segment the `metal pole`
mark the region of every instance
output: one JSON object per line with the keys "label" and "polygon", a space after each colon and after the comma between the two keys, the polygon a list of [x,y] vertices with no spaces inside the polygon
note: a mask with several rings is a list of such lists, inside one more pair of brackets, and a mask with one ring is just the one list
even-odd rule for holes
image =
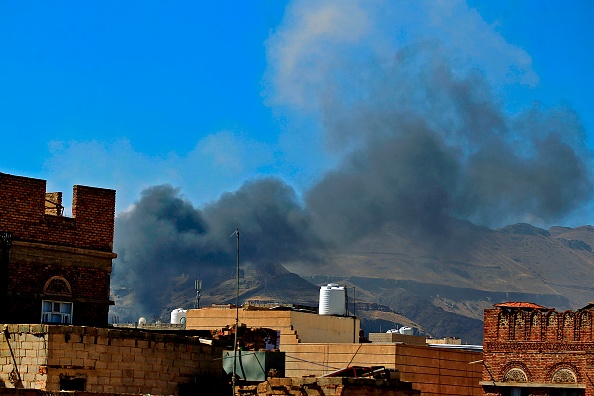
{"label": "metal pole", "polygon": [[353,315],[354,339],[354,343],[356,343],[358,339],[358,334],[356,334],[356,318],[357,320],[356,313],[356,290],[354,285],[353,288]]}
{"label": "metal pole", "polygon": [[232,379],[232,395],[235,396],[236,369],[237,355],[238,333],[238,322],[239,308],[238,304],[239,292],[239,269],[240,237],[240,233],[238,227],[235,232],[237,239],[236,262],[236,311],[235,326],[234,349],[234,357]]}

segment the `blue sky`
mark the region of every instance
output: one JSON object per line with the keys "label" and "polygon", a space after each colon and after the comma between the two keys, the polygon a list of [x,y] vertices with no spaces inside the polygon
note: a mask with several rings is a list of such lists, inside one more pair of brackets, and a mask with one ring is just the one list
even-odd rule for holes
{"label": "blue sky", "polygon": [[[385,72],[384,64],[409,45],[433,43],[448,57],[454,75],[465,75],[470,70],[479,70],[497,103],[511,119],[535,105],[548,110],[561,105],[572,110],[585,139],[574,144],[589,152],[594,144],[594,119],[592,102],[594,59],[594,1],[483,1],[291,2],[265,0],[245,2],[71,2],[0,2],[0,172],[47,179],[49,190],[69,193],[74,183],[117,189],[120,213],[137,200],[144,188],[165,182],[180,188],[183,195],[197,206],[216,200],[224,192],[237,190],[244,181],[263,175],[276,175],[302,193],[315,184],[326,171],[337,166],[359,143],[357,134],[337,136],[335,116],[354,103],[361,103],[379,83],[375,78]],[[569,225],[594,223],[591,204],[555,219]],[[340,97],[340,105],[329,104],[328,96]]]}

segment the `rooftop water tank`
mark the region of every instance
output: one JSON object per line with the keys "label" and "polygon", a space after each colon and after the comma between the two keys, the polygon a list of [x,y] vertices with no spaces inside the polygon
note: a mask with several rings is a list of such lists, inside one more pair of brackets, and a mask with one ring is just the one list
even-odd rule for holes
{"label": "rooftop water tank", "polygon": [[332,283],[325,286],[320,287],[319,312],[320,315],[329,315],[346,316],[346,291],[344,286],[340,286]]}
{"label": "rooftop water tank", "polygon": [[400,328],[399,331],[400,334],[409,335],[414,335],[414,329],[410,327],[406,326],[404,326]]}
{"label": "rooftop water tank", "polygon": [[177,308],[179,309],[174,309],[171,313],[171,319],[170,323],[173,324],[185,324],[186,320],[186,312],[188,311],[182,308]]}

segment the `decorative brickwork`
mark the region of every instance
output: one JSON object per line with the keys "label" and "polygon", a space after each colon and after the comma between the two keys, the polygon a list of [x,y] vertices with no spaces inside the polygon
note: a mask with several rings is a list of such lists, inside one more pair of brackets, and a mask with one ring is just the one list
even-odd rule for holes
{"label": "decorative brickwork", "polygon": [[594,383],[589,379],[594,379],[594,336],[592,326],[592,318],[594,311],[588,307],[582,310],[559,312],[553,309],[520,307],[512,307],[506,306],[485,310],[484,323],[484,367],[482,381],[484,395],[507,394],[515,387],[524,390],[522,394],[539,395],[565,394],[594,396]]}
{"label": "decorative brickwork", "polygon": [[115,208],[115,191],[85,186],[73,186],[72,218],[62,216],[62,192],[45,193],[46,181],[0,173],[0,299],[6,302],[0,312],[0,323],[39,323],[43,320],[42,301],[58,301],[72,304],[74,312],[62,320],[71,320],[71,324],[102,327],[107,325],[109,301],[109,286],[112,262],[116,255],[112,252]]}

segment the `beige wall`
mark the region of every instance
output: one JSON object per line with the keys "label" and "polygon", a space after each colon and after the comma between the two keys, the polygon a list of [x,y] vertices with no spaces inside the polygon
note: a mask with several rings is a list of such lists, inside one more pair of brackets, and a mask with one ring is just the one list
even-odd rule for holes
{"label": "beige wall", "polygon": [[349,343],[358,342],[360,323],[359,318],[332,316],[290,311],[291,323],[295,331],[300,342],[305,343],[313,342],[336,343]]}
{"label": "beige wall", "polygon": [[[347,317],[327,316],[294,311],[268,310],[254,310],[239,308],[239,322],[253,328],[268,328],[281,331],[281,351],[284,345],[297,343],[324,342],[351,343],[358,340],[360,322],[358,318]],[[226,326],[233,326],[235,323],[236,309],[226,306],[224,307],[211,307],[188,310],[186,314],[186,330],[219,330]]]}
{"label": "beige wall", "polygon": [[422,396],[435,396],[440,395],[457,396],[482,395],[482,389],[479,385],[482,373],[482,364],[468,364],[481,359],[483,353],[471,351],[463,351],[423,346],[417,346],[398,344],[342,344],[310,343],[289,345],[283,346],[286,357],[285,373],[287,377],[299,377],[307,375],[321,376],[330,372],[353,365],[366,366],[382,366],[398,370],[402,381],[413,383],[413,388],[421,391]]}
{"label": "beige wall", "polygon": [[[281,330],[281,341],[280,350],[286,353],[285,373],[286,377],[320,376],[351,365],[368,366],[383,366],[401,371],[400,380],[414,383],[413,388],[421,391],[424,396],[435,396],[439,395],[458,396],[482,395],[482,389],[479,385],[482,373],[482,364],[468,364],[482,359],[482,352],[453,350],[424,346],[418,346],[390,343],[353,343],[353,318],[326,316],[289,311],[264,310],[260,311],[239,309],[239,321],[250,327],[261,327]],[[187,311],[186,329],[215,330],[235,323],[235,310],[228,307],[220,308],[213,307]],[[359,323],[357,319],[355,326],[358,335]]]}
{"label": "beige wall", "polygon": [[[100,328],[44,325],[8,325],[9,339],[0,334],[0,387],[14,388],[15,384],[10,381],[9,375],[15,368],[19,372],[24,389],[60,390],[60,375],[86,379],[85,390],[89,392],[161,394],[177,394],[179,384],[188,383],[198,377],[221,378],[221,362],[222,350],[208,345],[201,344],[198,338],[179,335],[153,333],[131,330],[101,329]],[[15,356],[16,366],[10,353],[9,344]]]}

